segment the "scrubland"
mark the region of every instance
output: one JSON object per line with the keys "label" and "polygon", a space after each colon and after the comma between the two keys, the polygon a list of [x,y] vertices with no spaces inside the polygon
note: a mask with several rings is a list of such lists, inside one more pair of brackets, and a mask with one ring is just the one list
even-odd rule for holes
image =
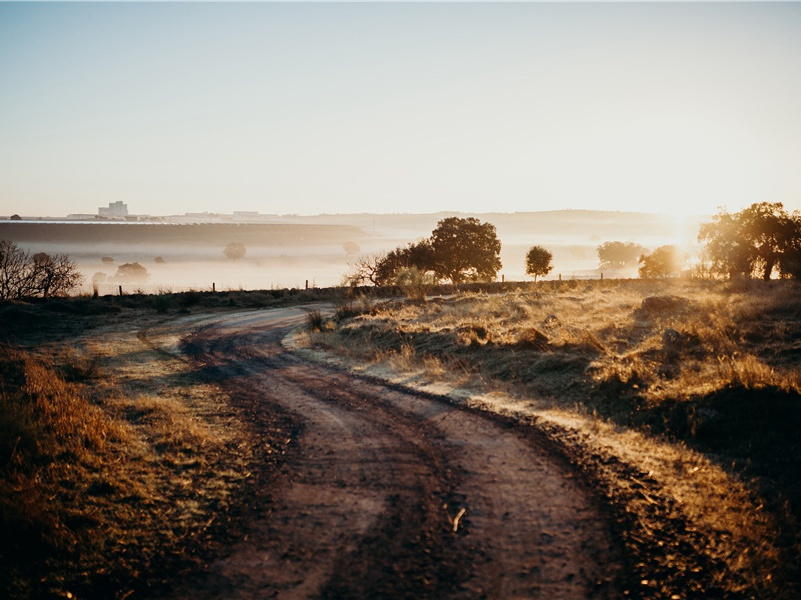
{"label": "scrubland", "polygon": [[318,319],[307,343],[349,360],[350,367],[449,396],[459,402],[528,422],[553,442],[581,470],[610,509],[645,597],[732,597],[793,598],[798,593],[801,501],[801,397],[801,286],[785,281],[731,283],[627,280],[584,282],[541,282],[499,293],[484,292],[431,296],[425,302],[353,300],[339,308],[333,320]]}

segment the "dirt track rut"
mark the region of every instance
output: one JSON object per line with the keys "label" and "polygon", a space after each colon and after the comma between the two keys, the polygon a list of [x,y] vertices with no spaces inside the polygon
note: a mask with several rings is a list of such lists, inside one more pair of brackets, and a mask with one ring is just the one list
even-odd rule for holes
{"label": "dirt track rut", "polygon": [[306,320],[300,308],[222,316],[201,326],[189,339],[186,350],[240,405],[247,406],[258,435],[260,412],[283,411],[295,425],[291,447],[279,471],[265,480],[269,508],[253,516],[243,537],[199,578],[179,582],[177,597],[226,598],[615,598],[620,558],[606,521],[590,495],[562,461],[525,430],[432,398],[359,378],[303,360],[283,349],[280,341],[290,328]]}

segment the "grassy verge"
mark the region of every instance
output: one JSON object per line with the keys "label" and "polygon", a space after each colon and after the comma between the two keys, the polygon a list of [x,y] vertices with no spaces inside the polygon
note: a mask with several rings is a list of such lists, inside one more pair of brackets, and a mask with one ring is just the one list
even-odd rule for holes
{"label": "grassy verge", "polygon": [[522,287],[500,294],[477,292],[429,298],[428,302],[388,302],[362,307],[362,314],[338,320],[336,328],[318,326],[308,342],[371,365],[371,371],[451,395],[477,407],[523,418],[554,440],[597,487],[609,503],[632,562],[633,582],[629,593],[643,597],[796,597],[799,581],[799,518],[801,514],[801,412],[799,356],[801,333],[801,288],[790,282],[757,282],[741,285],[682,282],[607,281],[603,282],[555,282]]}
{"label": "grassy verge", "polygon": [[[240,414],[216,387],[207,383],[194,366],[156,350],[139,337],[165,318],[152,307],[153,297],[117,299],[68,299],[27,304],[5,303],[0,312],[16,316],[12,325],[4,330],[5,344],[0,347],[0,596],[10,598],[122,598],[151,597],[169,587],[169,581],[185,572],[199,569],[234,534],[258,470],[281,453],[256,442]],[[276,430],[275,445],[285,438]]]}

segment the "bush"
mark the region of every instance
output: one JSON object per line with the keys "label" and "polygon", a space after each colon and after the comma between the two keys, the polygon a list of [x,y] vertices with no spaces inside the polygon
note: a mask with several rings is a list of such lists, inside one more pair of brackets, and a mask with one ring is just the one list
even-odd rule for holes
{"label": "bush", "polygon": [[322,314],[319,310],[314,310],[308,313],[307,320],[307,330],[311,332],[317,332],[322,331],[325,324],[325,319]]}

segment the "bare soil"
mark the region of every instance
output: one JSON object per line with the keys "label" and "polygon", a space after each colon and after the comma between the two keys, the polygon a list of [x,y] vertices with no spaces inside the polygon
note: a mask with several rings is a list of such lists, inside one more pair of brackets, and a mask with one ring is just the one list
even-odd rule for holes
{"label": "bare soil", "polygon": [[[256,458],[249,498],[231,499],[244,505],[242,517],[226,532],[229,541],[203,569],[171,583],[174,598],[365,598],[369,597],[420,598],[618,598],[628,593],[625,562],[604,509],[571,466],[542,441],[534,429],[450,405],[433,397],[352,375],[305,360],[285,350],[280,342],[289,330],[307,318],[301,308],[223,315],[207,322],[167,322],[141,336],[151,345],[162,344],[162,352],[175,353],[179,328],[197,328],[181,347],[197,367],[196,375],[220,386],[248,427]],[[280,420],[287,439],[275,440],[276,419]]]}

